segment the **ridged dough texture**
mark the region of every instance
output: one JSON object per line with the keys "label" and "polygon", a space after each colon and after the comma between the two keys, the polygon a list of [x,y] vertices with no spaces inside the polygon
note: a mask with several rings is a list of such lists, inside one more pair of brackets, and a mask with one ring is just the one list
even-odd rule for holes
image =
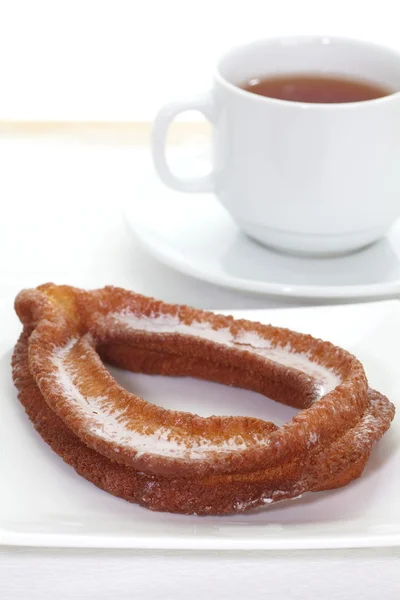
{"label": "ridged dough texture", "polygon": [[[154,510],[206,515],[240,512],[281,500],[297,497],[308,491],[319,491],[343,486],[361,475],[372,448],[389,427],[394,415],[394,407],[386,397],[370,389],[361,363],[348,352],[329,343],[289,330],[219,315],[179,305],[171,305],[118,288],[108,287],[94,291],[47,284],[22,292],[16,297],[15,308],[24,328],[13,354],[13,378],[26,413],[43,439],[82,476],[110,493]],[[274,400],[299,408],[299,413],[282,427],[251,417],[204,417],[185,412],[166,410],[124,390],[103,365],[103,361],[134,372],[195,377],[256,391]]]}

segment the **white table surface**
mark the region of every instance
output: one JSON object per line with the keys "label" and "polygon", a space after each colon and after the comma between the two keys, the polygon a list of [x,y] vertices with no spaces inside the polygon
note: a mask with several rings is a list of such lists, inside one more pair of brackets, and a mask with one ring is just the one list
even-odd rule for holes
{"label": "white table surface", "polygon": [[[229,309],[295,306],[300,302],[240,293],[222,289],[182,275],[162,266],[138,247],[123,219],[122,207],[137,197],[140,182],[149,166],[148,149],[135,146],[130,139],[64,133],[56,135],[13,134],[0,129],[0,297],[14,296],[21,288],[35,286],[46,281],[90,287],[112,284],[126,287],[173,302],[187,303],[202,308]],[[111,598],[152,600],[182,597],[187,599],[216,598],[235,600],[255,597],[296,600],[318,598],[348,600],[396,599],[400,597],[400,549],[291,552],[225,552],[57,550],[0,547],[0,598],[6,600],[24,599],[35,600],[78,598],[102,600]]]}

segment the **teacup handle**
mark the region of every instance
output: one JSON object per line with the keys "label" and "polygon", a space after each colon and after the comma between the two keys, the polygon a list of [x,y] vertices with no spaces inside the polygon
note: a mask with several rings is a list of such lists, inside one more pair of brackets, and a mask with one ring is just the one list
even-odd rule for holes
{"label": "teacup handle", "polygon": [[174,175],[168,165],[165,154],[166,138],[170,124],[179,113],[189,110],[195,110],[201,112],[212,124],[214,120],[214,106],[211,91],[190,100],[177,101],[169,103],[162,107],[156,116],[153,126],[152,133],[152,155],[156,171],[165,184],[174,189],[184,192],[192,192],[203,193],[212,192],[215,187],[215,182],[214,173],[212,172],[205,176],[199,177],[181,178]]}

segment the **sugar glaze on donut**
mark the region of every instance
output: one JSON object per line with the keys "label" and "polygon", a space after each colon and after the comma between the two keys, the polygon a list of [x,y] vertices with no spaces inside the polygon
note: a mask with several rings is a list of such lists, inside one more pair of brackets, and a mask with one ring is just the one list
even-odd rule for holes
{"label": "sugar glaze on donut", "polygon": [[341,382],[341,378],[332,370],[312,361],[307,354],[294,352],[290,345],[282,347],[272,345],[270,341],[253,332],[244,331],[235,336],[231,332],[229,328],[213,329],[208,322],[195,321],[188,325],[181,322],[178,315],[160,314],[143,317],[132,312],[125,311],[124,313],[116,313],[110,316],[134,329],[156,333],[172,333],[203,338],[230,347],[236,347],[269,359],[279,364],[293,368],[305,373],[314,379],[316,383],[316,400],[336,388]]}

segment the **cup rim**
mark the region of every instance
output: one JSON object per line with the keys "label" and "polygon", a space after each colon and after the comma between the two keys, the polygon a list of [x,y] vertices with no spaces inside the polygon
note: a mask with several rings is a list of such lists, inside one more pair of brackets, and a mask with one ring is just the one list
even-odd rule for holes
{"label": "cup rim", "polygon": [[259,95],[244,89],[230,82],[221,74],[220,69],[222,62],[230,56],[234,51],[241,50],[265,43],[276,44],[282,42],[298,41],[303,42],[312,41],[326,43],[337,42],[348,43],[356,45],[360,47],[367,47],[379,51],[383,51],[398,59],[400,68],[400,52],[392,48],[379,43],[345,36],[300,34],[301,35],[289,35],[261,38],[229,48],[220,57],[214,70],[213,77],[214,82],[224,87],[229,91],[237,94],[245,99],[272,105],[290,108],[297,108],[303,110],[351,110],[355,108],[368,107],[387,103],[400,98],[400,90],[379,98],[352,102],[332,103],[315,103],[299,102],[291,100],[283,100]]}

